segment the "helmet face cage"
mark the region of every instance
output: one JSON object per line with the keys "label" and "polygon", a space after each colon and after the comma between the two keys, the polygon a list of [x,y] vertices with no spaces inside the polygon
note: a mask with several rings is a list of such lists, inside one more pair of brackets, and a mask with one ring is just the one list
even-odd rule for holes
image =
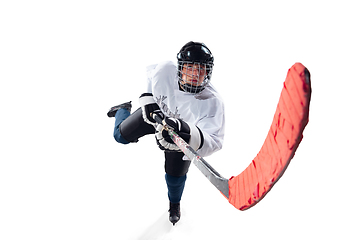
{"label": "helmet face cage", "polygon": [[181,88],[185,91],[191,93],[198,93],[205,89],[205,88],[209,83],[212,75],[213,63],[214,59],[210,51],[205,44],[197,42],[189,42],[183,46],[177,56],[178,62],[178,81]]}
{"label": "helmet face cage", "polygon": [[187,92],[192,93],[198,93],[205,89],[205,87],[209,84],[211,77],[213,66],[213,62],[206,63],[187,61],[182,61],[178,60],[178,81],[182,89]]}

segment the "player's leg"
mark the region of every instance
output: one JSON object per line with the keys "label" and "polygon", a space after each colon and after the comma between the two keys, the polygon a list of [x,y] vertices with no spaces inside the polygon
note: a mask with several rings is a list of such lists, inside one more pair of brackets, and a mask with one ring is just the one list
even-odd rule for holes
{"label": "player's leg", "polygon": [[[123,144],[127,144],[131,142],[137,142],[139,138],[146,135],[155,133],[155,130],[153,126],[145,122],[143,118],[141,108],[138,108],[134,113],[130,114],[131,106],[130,102],[113,107],[108,113],[109,117],[115,116],[115,124],[114,131],[113,135],[116,141]],[[128,105],[126,104],[130,104],[130,108]]]}
{"label": "player's leg", "polygon": [[130,112],[125,109],[120,109],[116,112],[115,117],[115,125],[113,135],[115,140],[120,143],[124,144],[128,144],[129,143],[121,134],[119,130],[120,124],[126,119],[130,116]]}
{"label": "player's leg", "polygon": [[181,215],[180,208],[180,203],[184,189],[187,176],[186,175],[188,171],[191,161],[185,161],[181,158],[183,158],[184,154],[180,152],[165,152],[165,169],[166,173],[165,177],[167,185],[168,191],[168,197],[170,202],[169,217],[170,222],[174,224],[179,221]]}
{"label": "player's leg", "polygon": [[173,176],[166,173],[165,177],[168,189],[168,197],[171,203],[178,203],[182,200],[181,199],[185,185],[186,178],[187,178],[186,174],[182,176],[178,177]]}

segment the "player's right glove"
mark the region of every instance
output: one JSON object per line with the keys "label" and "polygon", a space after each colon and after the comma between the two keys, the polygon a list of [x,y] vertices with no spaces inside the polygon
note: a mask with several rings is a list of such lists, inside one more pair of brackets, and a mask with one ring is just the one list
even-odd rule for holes
{"label": "player's right glove", "polygon": [[[203,143],[203,135],[200,129],[193,124],[184,121],[180,119],[170,117],[165,117],[164,122],[172,129],[196,151],[197,150],[202,147]],[[156,129],[155,137],[156,137],[158,145],[159,145],[160,149],[165,150],[177,151],[181,151],[179,147],[173,142],[168,133],[160,123]]]}
{"label": "player's right glove", "polygon": [[160,116],[164,116],[163,115],[158,105],[155,101],[152,94],[150,93],[145,93],[140,96],[139,101],[141,106],[143,118],[145,122],[149,124],[154,126],[156,129],[156,122],[151,115],[153,113],[157,113],[159,117]]}

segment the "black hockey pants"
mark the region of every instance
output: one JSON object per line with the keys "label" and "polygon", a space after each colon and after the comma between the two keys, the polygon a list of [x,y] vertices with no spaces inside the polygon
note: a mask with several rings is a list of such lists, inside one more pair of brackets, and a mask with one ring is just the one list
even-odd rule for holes
{"label": "black hockey pants", "polygon": [[[141,107],[134,112],[131,116],[128,110],[124,109],[120,109],[116,112],[115,119],[114,137],[116,141],[123,144],[127,144],[130,142],[137,142],[139,138],[146,135],[155,133],[154,127],[148,124],[143,120]],[[180,201],[185,184],[187,172],[191,163],[190,161],[185,161],[181,158],[185,155],[181,152],[169,151],[165,151],[165,168],[166,176],[165,178],[167,183],[169,200],[174,203],[176,203]]]}

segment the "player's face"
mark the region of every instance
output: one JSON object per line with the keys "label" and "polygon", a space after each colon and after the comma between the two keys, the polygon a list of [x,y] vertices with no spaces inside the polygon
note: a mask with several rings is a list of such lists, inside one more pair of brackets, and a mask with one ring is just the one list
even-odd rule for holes
{"label": "player's face", "polygon": [[204,80],[206,75],[206,66],[203,64],[199,64],[195,63],[193,64],[185,64],[183,65],[182,74],[182,79],[184,82],[193,86],[200,86]]}

